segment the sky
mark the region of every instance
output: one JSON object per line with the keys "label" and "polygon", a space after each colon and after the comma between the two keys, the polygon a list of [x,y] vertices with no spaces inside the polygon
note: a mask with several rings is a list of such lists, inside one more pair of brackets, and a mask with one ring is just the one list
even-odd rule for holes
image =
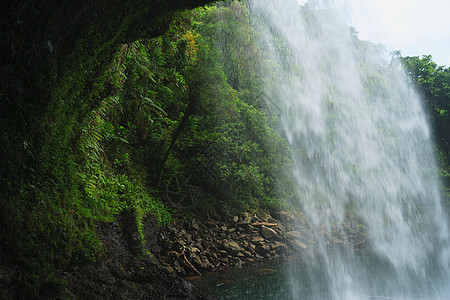
{"label": "sky", "polygon": [[[400,50],[403,56],[413,56],[432,55],[434,62],[441,66],[445,65],[450,68],[450,0],[343,0],[347,7],[351,26],[355,27],[360,39],[367,40],[385,45],[388,51],[396,50]],[[296,0],[300,4],[304,4],[307,0]]]}

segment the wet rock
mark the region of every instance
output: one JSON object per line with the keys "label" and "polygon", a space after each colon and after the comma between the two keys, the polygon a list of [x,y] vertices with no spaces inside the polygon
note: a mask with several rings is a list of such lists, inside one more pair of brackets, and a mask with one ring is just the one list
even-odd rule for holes
{"label": "wet rock", "polygon": [[192,235],[188,233],[183,230],[183,234],[182,232],[181,236],[188,244],[192,242]]}
{"label": "wet rock", "polygon": [[222,243],[222,247],[229,253],[233,255],[235,255],[239,252],[243,250],[239,245],[238,243],[232,240],[224,240]]}
{"label": "wet rock", "polygon": [[262,236],[266,239],[270,240],[274,240],[278,239],[278,235],[275,230],[274,230],[263,225],[261,228],[260,232]]}
{"label": "wet rock", "polygon": [[281,233],[285,232],[286,231],[285,227],[282,223],[278,222],[275,224],[277,224],[275,228],[275,230]]}
{"label": "wet rock", "polygon": [[188,253],[188,254],[193,255],[195,255],[195,253],[199,253],[201,251],[198,248],[194,247],[187,247],[186,249]]}
{"label": "wet rock", "polygon": [[228,257],[223,257],[218,259],[219,261],[220,262],[226,264],[230,263],[229,262],[229,261]]}
{"label": "wet rock", "polygon": [[272,247],[278,254],[283,255],[289,252],[289,247],[285,244],[280,242],[276,242]]}
{"label": "wet rock", "polygon": [[251,222],[251,218],[249,214],[250,213],[245,212],[247,213],[243,213],[241,217],[240,224],[250,224]]}
{"label": "wet rock", "polygon": [[260,243],[264,241],[264,238],[263,238],[259,236],[256,236],[254,237],[250,240],[254,243]]}
{"label": "wet rock", "polygon": [[162,266],[171,273],[175,273],[175,270],[169,265],[165,266]]}
{"label": "wet rock", "polygon": [[184,241],[184,240],[180,239],[176,241],[176,244],[177,248],[181,248],[185,247],[187,243]]}
{"label": "wet rock", "polygon": [[[284,237],[288,236],[304,244],[303,230],[293,231],[285,234],[285,230],[283,224],[269,216],[260,217],[246,213],[227,220],[216,221],[209,219],[199,221],[171,224],[168,229],[166,239],[174,242],[166,242],[165,254],[174,251],[181,253],[184,248],[187,258],[193,266],[199,270],[217,270],[229,266],[236,266],[257,260],[286,255],[293,252],[294,248],[300,250],[304,249],[300,244],[292,242]],[[168,264],[179,274],[192,273],[192,267],[188,265],[182,255],[170,256],[167,260]],[[175,259],[179,266],[175,266]]]}
{"label": "wet rock", "polygon": [[191,228],[198,231],[200,230],[200,226],[194,221],[192,221],[191,224]]}
{"label": "wet rock", "polygon": [[297,247],[297,250],[307,249],[307,247],[304,243],[299,240],[292,240],[291,242],[296,249]]}
{"label": "wet rock", "polygon": [[197,268],[203,267],[202,266],[202,260],[200,256],[195,254],[192,254],[191,257],[191,263]]}
{"label": "wet rock", "polygon": [[290,231],[285,233],[285,238],[289,240],[293,240],[302,238],[302,233],[298,231]]}
{"label": "wet rock", "polygon": [[179,262],[176,259],[173,263],[173,266],[175,270],[178,274],[185,275],[186,273],[184,269],[184,268],[181,267]]}
{"label": "wet rock", "polygon": [[204,251],[204,249],[202,245],[202,241],[201,240],[199,241],[198,242],[194,244],[194,247],[198,248],[199,251],[202,252]]}
{"label": "wet rock", "polygon": [[230,228],[227,230],[228,234],[231,234],[235,232],[237,230],[234,228]]}
{"label": "wet rock", "polygon": [[259,254],[264,257],[265,256],[267,257],[270,252],[270,246],[269,246],[266,244],[261,244],[263,245],[259,245],[256,250],[258,254]]}

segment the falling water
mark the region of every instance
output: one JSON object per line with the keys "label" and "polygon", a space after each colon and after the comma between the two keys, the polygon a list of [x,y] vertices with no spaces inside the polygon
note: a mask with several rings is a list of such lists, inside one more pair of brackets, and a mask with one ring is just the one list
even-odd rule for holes
{"label": "falling water", "polygon": [[[449,235],[445,212],[441,206],[441,199],[429,128],[420,99],[409,85],[399,63],[387,58],[381,46],[359,40],[352,29],[346,24],[345,1],[310,1],[303,7],[294,0],[252,0],[249,6],[259,34],[262,49],[268,54],[267,61],[277,62],[263,70],[268,83],[266,90],[270,103],[280,110],[282,130],[292,148],[295,165],[292,172],[298,186],[298,199],[292,201],[301,205],[313,229],[314,247],[308,247],[307,264],[291,266],[291,287],[293,299],[450,299],[449,252]],[[357,254],[352,243],[343,243],[338,246],[328,243],[335,231],[346,232],[348,214],[353,214],[366,229],[366,255]],[[297,276],[299,272],[308,274],[309,281],[307,289]]]}

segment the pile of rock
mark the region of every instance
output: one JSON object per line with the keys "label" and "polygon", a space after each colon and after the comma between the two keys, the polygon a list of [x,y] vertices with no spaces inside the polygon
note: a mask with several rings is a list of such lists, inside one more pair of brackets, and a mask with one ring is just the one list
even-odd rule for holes
{"label": "pile of rock", "polygon": [[195,221],[171,223],[163,234],[160,245],[161,249],[159,259],[162,265],[171,271],[175,271],[181,275],[185,275],[189,273],[200,273],[206,270],[210,271],[238,265],[248,262],[285,256],[291,254],[294,250],[292,241],[301,239],[301,234],[296,236],[290,235],[282,221],[269,216],[262,217],[245,213],[240,216],[234,216],[231,220],[223,221],[208,219],[199,223]]}
{"label": "pile of rock", "polygon": [[[209,218],[202,220],[181,221],[175,222],[160,231],[157,251],[152,250],[163,267],[182,276],[200,274],[206,271],[213,271],[265,259],[279,258],[309,251],[313,253],[315,247],[314,234],[310,222],[306,221],[301,211],[296,215],[289,212],[278,212],[271,215],[261,216],[254,214],[245,213],[227,220],[217,220]],[[361,226],[355,226],[355,220],[347,220],[345,226],[336,227],[331,230],[322,230],[324,236],[330,246],[346,246],[361,247],[364,243],[364,234]]]}

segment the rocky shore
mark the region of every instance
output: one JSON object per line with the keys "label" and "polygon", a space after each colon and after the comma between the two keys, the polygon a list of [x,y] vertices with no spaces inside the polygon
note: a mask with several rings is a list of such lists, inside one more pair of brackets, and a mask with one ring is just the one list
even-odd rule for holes
{"label": "rocky shore", "polygon": [[[172,273],[176,273],[182,277],[189,275],[200,275],[206,271],[215,271],[230,267],[263,260],[284,257],[309,251],[314,251],[314,239],[310,223],[306,220],[301,212],[295,214],[290,212],[278,212],[271,215],[261,215],[247,213],[224,220],[216,220],[208,217],[203,220],[179,221],[171,224],[159,233],[158,242],[150,249],[162,266]],[[349,218],[341,230],[333,229],[327,241],[331,245],[352,245],[356,251],[364,246],[364,227],[354,218]]]}
{"label": "rocky shore", "polygon": [[[301,212],[278,212],[271,215],[262,215],[246,213],[225,219],[221,218],[207,217],[188,220],[183,219],[172,222],[169,226],[160,228],[152,215],[143,219],[142,235],[139,233],[133,214],[122,213],[115,222],[103,222],[98,224],[98,233],[104,249],[103,255],[93,264],[69,266],[58,275],[59,280],[48,283],[49,287],[41,287],[40,297],[48,299],[186,299],[213,299],[182,278],[193,275],[200,275],[204,273],[275,258],[286,257],[314,251],[314,239],[311,224],[306,220]],[[341,229],[333,229],[327,238],[330,246],[352,245],[356,251],[364,247],[364,226],[354,217],[348,217]],[[0,265],[0,299],[23,298],[21,292],[27,279],[19,268]]]}

